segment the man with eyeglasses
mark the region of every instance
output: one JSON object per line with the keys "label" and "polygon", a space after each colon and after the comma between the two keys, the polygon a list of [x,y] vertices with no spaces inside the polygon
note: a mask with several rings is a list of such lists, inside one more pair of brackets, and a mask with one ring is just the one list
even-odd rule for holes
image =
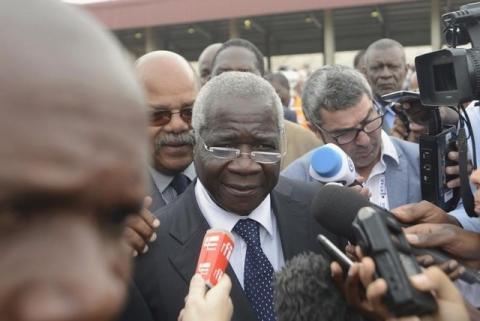
{"label": "man with eyeglasses", "polygon": [[193,146],[195,142],[191,127],[192,108],[198,91],[198,80],[193,70],[187,61],[178,54],[167,51],[156,51],[146,54],[137,60],[135,68],[138,77],[145,90],[150,108],[149,113],[150,118],[149,133],[152,144],[152,165],[149,169],[151,181],[151,190],[152,204],[150,208],[152,212],[173,201],[177,196],[183,192],[188,185],[196,176],[192,161]]}
{"label": "man with eyeglasses", "polygon": [[[274,321],[272,284],[274,271],[278,271],[288,259],[301,252],[308,251],[319,252],[320,248],[316,241],[317,233],[326,233],[331,240],[341,246],[339,239],[319,226],[310,213],[310,201],[316,191],[317,185],[279,178],[280,164],[282,156],[283,108],[274,88],[263,78],[247,72],[226,72],[213,78],[202,88],[194,105],[192,122],[197,142],[194,155],[194,162],[198,178],[176,201],[160,210],[159,216],[162,223],[157,232],[158,237],[147,254],[137,259],[135,284],[144,302],[132,300],[129,306],[145,307],[156,321],[174,321],[183,305],[188,288],[188,283],[194,272],[204,234],[209,227],[231,231],[235,240],[235,246],[226,272],[232,280],[231,296],[234,307],[233,321]],[[121,320],[136,320],[134,314],[125,314]]]}
{"label": "man with eyeglasses", "polygon": [[[390,137],[382,130],[383,116],[375,107],[370,86],[362,74],[352,68],[336,65],[325,66],[314,72],[307,81],[303,93],[304,112],[310,123],[311,129],[327,143],[334,143],[344,150],[354,162],[358,175],[364,179],[364,186],[370,190],[372,202],[387,209],[394,208],[404,204],[417,202],[421,200],[418,145]],[[306,181],[314,181],[309,174],[310,159],[313,151],[294,162],[282,172],[285,177]]]}

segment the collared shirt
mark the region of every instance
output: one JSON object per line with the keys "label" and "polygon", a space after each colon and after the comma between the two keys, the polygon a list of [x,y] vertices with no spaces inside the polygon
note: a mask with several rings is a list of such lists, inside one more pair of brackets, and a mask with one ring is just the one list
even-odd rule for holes
{"label": "collared shirt", "polygon": [[234,237],[235,243],[234,249],[230,258],[230,263],[242,287],[244,286],[244,268],[247,246],[245,242],[237,233],[233,232],[233,228],[239,220],[249,218],[259,223],[260,240],[262,249],[276,272],[284,266],[284,259],[279,231],[277,227],[276,217],[273,213],[270,195],[267,196],[258,207],[253,210],[248,216],[241,216],[225,210],[220,207],[214,202],[206,189],[198,178],[195,188],[195,195],[200,209],[211,228],[223,229],[232,233]]}
{"label": "collared shirt", "polygon": [[[153,179],[155,185],[160,192],[162,196],[162,198],[165,202],[167,204],[175,200],[178,195],[174,188],[170,184],[175,176],[169,176],[162,173],[149,166],[148,168],[151,175]],[[192,162],[182,173],[188,177],[192,182],[196,178],[196,174],[194,166]]]}
{"label": "collared shirt", "polygon": [[372,194],[370,201],[375,204],[384,208],[389,209],[388,190],[387,192],[385,173],[386,169],[385,158],[388,157],[392,158],[398,165],[399,159],[398,154],[389,136],[382,130],[381,135],[381,155],[380,159],[374,166],[368,178],[364,184],[364,186],[368,188]]}

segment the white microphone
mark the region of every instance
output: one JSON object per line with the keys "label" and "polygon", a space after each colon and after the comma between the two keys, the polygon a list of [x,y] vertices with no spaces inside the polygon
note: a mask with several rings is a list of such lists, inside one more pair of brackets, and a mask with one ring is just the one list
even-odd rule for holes
{"label": "white microphone", "polygon": [[335,144],[329,143],[317,148],[313,153],[310,160],[309,175],[315,180],[324,183],[328,183],[335,182],[347,186],[357,183],[356,178],[356,172],[354,164],[350,157],[339,147]]}

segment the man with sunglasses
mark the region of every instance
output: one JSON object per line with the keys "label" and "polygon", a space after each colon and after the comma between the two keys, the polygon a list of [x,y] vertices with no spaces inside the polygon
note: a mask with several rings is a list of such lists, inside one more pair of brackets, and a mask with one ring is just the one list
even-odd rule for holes
{"label": "man with sunglasses", "polygon": [[[375,107],[370,86],[362,74],[352,68],[336,65],[334,66],[324,66],[312,74],[306,83],[302,97],[304,112],[308,119],[312,130],[327,143],[334,143],[344,150],[351,158],[355,165],[357,173],[365,180],[364,184],[371,192],[371,202],[388,209],[394,208],[407,203],[417,202],[421,200],[418,145],[390,137],[382,130],[383,116]],[[310,160],[313,151],[294,162],[282,172],[284,176],[305,181],[314,181],[309,174]]]}
{"label": "man with sunglasses", "polygon": [[[274,271],[278,271],[288,259],[304,251],[320,252],[320,248],[316,241],[317,233],[327,233],[328,237],[340,246],[338,238],[321,228],[310,213],[310,201],[316,191],[316,185],[279,178],[280,164],[282,156],[283,108],[274,88],[263,78],[247,72],[226,72],[211,79],[201,90],[195,103],[192,122],[197,143],[195,147],[194,162],[198,177],[177,200],[160,210],[159,217],[162,223],[157,232],[158,237],[147,254],[138,258],[134,281],[140,295],[130,302],[128,311],[147,311],[155,321],[174,321],[183,305],[188,289],[188,282],[194,273],[203,237],[207,229],[213,228],[231,231],[235,240],[235,246],[226,272],[232,280],[231,296],[234,307],[233,321],[274,321],[272,284]],[[125,313],[121,320],[137,320],[134,313]]]}
{"label": "man with sunglasses", "polygon": [[191,125],[192,109],[198,90],[198,80],[193,70],[187,61],[178,54],[167,51],[156,51],[147,54],[138,59],[135,67],[137,75],[146,92],[149,108],[150,124],[148,130],[152,145],[152,165],[149,169],[151,184],[150,195],[153,201],[149,209],[153,212],[172,201],[183,192],[188,185],[196,176],[192,162],[194,141]]}

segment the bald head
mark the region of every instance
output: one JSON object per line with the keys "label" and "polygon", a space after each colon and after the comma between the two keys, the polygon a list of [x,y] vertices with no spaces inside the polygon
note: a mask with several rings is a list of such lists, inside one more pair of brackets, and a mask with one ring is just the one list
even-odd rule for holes
{"label": "bald head", "polygon": [[90,18],[59,1],[47,0],[17,0],[13,1],[0,1],[0,28],[9,32],[0,32],[0,151],[0,230],[1,274],[9,277],[0,279],[0,320],[109,320],[119,310],[125,294],[129,268],[129,255],[120,242],[123,218],[139,209],[145,190],[146,175],[144,170],[147,159],[146,106],[139,86],[117,43]]}
{"label": "bald head", "polygon": [[203,50],[198,59],[198,69],[202,87],[206,83],[210,76],[212,70],[212,66],[213,60],[216,54],[222,45],[222,43],[215,43],[208,46]]}
{"label": "bald head", "polygon": [[146,54],[138,59],[135,65],[135,68],[137,76],[147,93],[157,93],[163,91],[170,86],[171,83],[179,81],[195,87],[198,89],[198,81],[195,73],[191,66],[185,58],[173,52],[167,51],[155,51]]}

